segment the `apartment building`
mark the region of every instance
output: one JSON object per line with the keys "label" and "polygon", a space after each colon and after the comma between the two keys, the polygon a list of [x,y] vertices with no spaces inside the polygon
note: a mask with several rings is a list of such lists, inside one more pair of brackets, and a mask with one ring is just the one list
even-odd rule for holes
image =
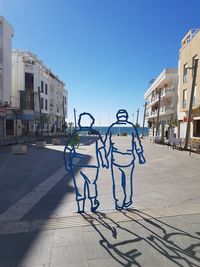
{"label": "apartment building", "polygon": [[11,86],[11,80],[12,60],[12,41],[13,33],[14,31],[12,26],[6,21],[4,17],[0,16],[0,142],[5,137],[6,131],[6,108],[9,104],[10,102]]}
{"label": "apartment building", "polygon": [[191,95],[191,91],[193,78],[193,74],[194,70],[193,68],[195,59],[199,59],[197,71],[196,82],[193,101],[191,122],[190,125],[190,138],[196,139],[200,139],[200,33],[199,29],[191,29],[186,35],[183,39],[181,48],[179,52],[179,74],[178,97],[178,136],[185,139],[186,133],[187,122],[189,106]]}
{"label": "apartment building", "polygon": [[8,124],[9,126],[7,129],[9,135],[24,135],[36,132],[42,128],[44,132],[46,131],[55,133],[63,130],[67,114],[67,93],[64,82],[59,79],[58,76],[53,73],[36,55],[29,51],[13,50],[12,55],[12,91],[10,97],[11,106],[7,115]]}
{"label": "apartment building", "polygon": [[164,140],[164,137],[169,138],[176,136],[176,126],[175,128],[177,117],[177,98],[178,76],[178,70],[175,68],[166,68],[160,73],[158,77],[150,82],[149,87],[145,93],[144,98],[147,103],[146,116],[147,124],[148,122],[149,134],[151,136],[159,136]]}

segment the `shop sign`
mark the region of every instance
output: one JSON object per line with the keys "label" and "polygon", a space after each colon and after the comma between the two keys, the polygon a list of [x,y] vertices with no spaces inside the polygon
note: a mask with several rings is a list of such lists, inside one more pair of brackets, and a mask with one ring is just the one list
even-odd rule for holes
{"label": "shop sign", "polygon": [[[184,117],[184,122],[187,122],[188,120],[188,118],[186,117]],[[190,121],[191,122],[194,120],[191,118]]]}

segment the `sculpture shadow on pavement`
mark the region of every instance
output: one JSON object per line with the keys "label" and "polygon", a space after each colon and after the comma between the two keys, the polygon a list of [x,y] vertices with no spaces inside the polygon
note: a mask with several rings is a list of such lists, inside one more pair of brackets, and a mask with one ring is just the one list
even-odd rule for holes
{"label": "sculpture shadow on pavement", "polygon": [[[99,243],[116,262],[123,266],[144,266],[141,262],[149,262],[149,266],[151,266],[151,261],[150,256],[160,255],[161,263],[164,258],[166,259],[170,267],[170,264],[181,266],[192,266],[196,267],[200,266],[200,255],[199,251],[200,245],[200,233],[198,232],[192,234],[186,231],[173,226],[146,213],[134,209],[130,209],[126,211],[121,211],[124,217],[124,222],[118,222],[112,218],[107,214],[101,212],[97,212],[93,215],[89,214],[82,214],[83,218],[89,223],[98,234],[100,238]],[[149,250],[148,255],[145,255],[145,247]],[[140,257],[148,257],[143,261]]]}

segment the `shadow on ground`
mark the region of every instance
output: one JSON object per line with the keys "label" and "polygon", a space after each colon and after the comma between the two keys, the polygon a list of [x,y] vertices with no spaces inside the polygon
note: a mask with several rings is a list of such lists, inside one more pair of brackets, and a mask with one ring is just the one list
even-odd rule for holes
{"label": "shadow on ground", "polygon": [[[160,255],[165,257],[168,261],[170,267],[170,264],[181,266],[192,266],[196,267],[200,266],[200,254],[199,250],[200,246],[200,232],[196,232],[195,236],[181,229],[172,226],[143,212],[129,208],[128,211],[122,211],[125,221],[128,219],[128,224],[124,223],[118,223],[107,215],[105,213],[97,212],[93,215],[89,214],[82,214],[83,218],[89,223],[98,234],[100,238],[99,243],[117,263],[123,266],[145,266],[141,264],[141,257],[147,258],[145,261],[147,266],[152,266],[151,253],[148,251],[149,255],[145,255],[142,251],[146,245],[149,251],[153,250],[152,254],[158,253]],[[127,236],[128,233],[129,239],[121,238],[121,236]],[[137,219],[133,219],[131,215],[137,216]],[[110,232],[111,238],[108,238],[108,233],[105,232]],[[118,236],[120,232],[120,238]]]}
{"label": "shadow on ground", "polygon": [[[0,213],[2,213],[41,183],[47,179],[53,173],[64,165],[63,153],[64,152],[46,148],[42,149],[37,149],[33,146],[29,145],[28,153],[25,155],[12,155],[10,152],[11,148],[6,147],[2,149],[2,153],[0,153],[0,172],[3,174],[0,183],[1,187],[0,192],[2,193],[0,197],[1,204],[0,207]],[[13,267],[20,266],[29,253],[30,248],[35,245],[35,241],[38,236],[43,233],[39,231],[29,232],[11,234],[0,234],[0,266],[5,267]],[[74,188],[70,184],[72,177],[66,174],[32,209],[21,219],[24,220],[35,220],[42,219],[47,221],[56,208],[58,207],[63,198],[74,192]],[[40,246],[35,256],[36,259],[39,256],[43,257],[43,261],[41,261],[41,265],[46,261],[50,253],[48,250],[43,254],[39,252]],[[87,155],[84,161],[87,162],[91,159],[90,155]],[[31,263],[28,266],[40,265],[36,260],[35,264]],[[96,140],[89,137],[89,143]],[[86,143],[88,143],[88,139],[86,138]],[[48,252],[48,256],[44,254]],[[83,138],[81,143],[84,143]],[[78,172],[79,168],[75,170]]]}

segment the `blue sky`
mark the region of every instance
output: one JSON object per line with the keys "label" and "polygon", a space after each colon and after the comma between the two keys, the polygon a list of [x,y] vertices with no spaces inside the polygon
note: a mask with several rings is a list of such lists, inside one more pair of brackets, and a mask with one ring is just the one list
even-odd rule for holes
{"label": "blue sky", "polygon": [[0,0],[0,14],[6,18],[15,29],[13,40],[13,48],[29,50],[34,53],[65,82],[69,93],[69,121],[73,121],[73,108],[77,109],[77,114],[84,112],[89,112],[96,118],[96,125],[106,125],[115,120],[116,111],[120,108],[128,109],[130,120],[136,119],[136,110],[140,108],[140,122],[142,121],[144,100],[143,96],[150,80],[155,77],[166,67],[178,67],[178,54],[182,39],[190,28],[198,28],[200,24],[200,0],[194,0],[187,1],[179,0],[86,0]]}

